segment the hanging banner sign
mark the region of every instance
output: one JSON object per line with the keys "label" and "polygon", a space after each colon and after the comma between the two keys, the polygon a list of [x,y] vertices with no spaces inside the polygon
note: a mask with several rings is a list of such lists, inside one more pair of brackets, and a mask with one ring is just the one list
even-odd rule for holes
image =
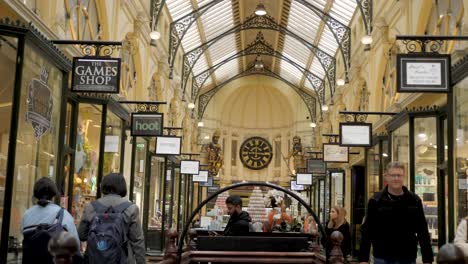
{"label": "hanging banner sign", "polygon": [[413,54],[397,54],[397,91],[401,93],[406,92],[451,92],[451,64],[450,55],[446,55],[429,53],[419,53]]}
{"label": "hanging banner sign", "polygon": [[201,172],[199,170],[200,164],[201,163],[197,160],[182,160],[180,166],[180,173],[182,174],[186,174],[197,175]]}
{"label": "hanging banner sign", "polygon": [[51,116],[52,112],[53,104],[52,92],[48,85],[48,73],[44,66],[42,67],[39,79],[33,78],[30,82],[28,86],[27,107],[26,117],[26,121],[31,123],[36,141],[37,141],[50,129],[51,125]]}
{"label": "hanging banner sign", "polygon": [[146,136],[151,137],[158,136],[162,135],[163,125],[163,113],[131,113],[131,136]]}
{"label": "hanging banner sign", "polygon": [[204,183],[208,182],[208,171],[199,171],[199,174],[193,175],[192,181],[195,182],[202,182]]}
{"label": "hanging banner sign", "polygon": [[299,185],[295,182],[297,181],[291,180],[290,183],[290,189],[293,191],[303,191],[304,189],[304,185]]}
{"label": "hanging banner sign", "polygon": [[156,154],[167,155],[180,155],[181,149],[181,137],[173,136],[158,136],[156,139],[156,149],[155,147]]}
{"label": "hanging banner sign", "polygon": [[296,184],[299,185],[312,185],[312,174],[310,174],[298,173],[296,176]]}
{"label": "hanging banner sign", "polygon": [[121,58],[95,57],[75,57],[73,60],[72,84],[71,91],[74,92],[103,93],[119,93],[120,83]]}
{"label": "hanging banner sign", "polygon": [[322,174],[326,172],[326,168],[325,163],[323,160],[319,159],[307,159],[307,173]]}
{"label": "hanging banner sign", "polygon": [[372,123],[340,123],[340,146],[363,147],[370,147],[372,144]]}
{"label": "hanging banner sign", "polygon": [[213,184],[213,177],[209,176],[206,182],[200,182],[199,185],[201,187],[211,187]]}
{"label": "hanging banner sign", "polygon": [[329,162],[346,163],[349,161],[349,154],[348,147],[344,147],[339,145],[340,144],[332,143],[326,143],[324,144],[323,145],[323,159],[325,162]]}

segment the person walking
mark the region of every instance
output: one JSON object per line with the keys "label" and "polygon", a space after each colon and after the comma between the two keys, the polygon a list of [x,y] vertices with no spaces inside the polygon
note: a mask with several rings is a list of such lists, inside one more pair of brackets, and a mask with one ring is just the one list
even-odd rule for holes
{"label": "person walking", "polygon": [[112,173],[102,178],[101,190],[103,197],[87,205],[84,210],[83,216],[78,228],[78,233],[81,241],[87,241],[85,257],[89,263],[133,263],[141,264],[146,263],[145,256],[145,252],[144,237],[139,217],[139,208],[134,204],[129,202],[125,197],[127,193],[125,178],[120,173]]}
{"label": "person walking", "polygon": [[333,248],[333,244],[330,238],[331,234],[335,231],[339,231],[343,236],[343,240],[341,243],[341,249],[342,253],[345,258],[349,255],[351,247],[351,242],[350,227],[348,223],[345,218],[346,214],[345,209],[339,206],[334,206],[330,211],[330,218],[325,227],[326,234],[328,238],[325,244],[326,246],[326,252],[327,260],[330,256],[330,253]]}
{"label": "person walking", "polygon": [[362,263],[368,263],[371,245],[373,248],[374,264],[407,264],[416,263],[417,251],[418,242],[421,249],[423,263],[432,263],[434,259],[431,245],[431,241],[421,199],[415,194],[407,189],[403,184],[405,181],[405,170],[404,165],[400,162],[395,161],[388,164],[386,170],[384,177],[388,184],[382,191],[376,194],[369,200],[366,218],[364,223],[361,228],[361,242],[359,260]]}
{"label": "person walking", "polygon": [[468,217],[467,217],[463,219],[459,223],[454,240],[454,244],[456,244],[462,251],[463,249],[464,254],[468,256],[468,230],[467,225]]}
{"label": "person walking", "polygon": [[248,212],[242,211],[242,200],[239,196],[231,195],[226,200],[226,204],[230,217],[228,222],[224,230],[224,236],[239,236],[248,234],[249,232],[251,220],[250,216]]}
{"label": "person walking", "polygon": [[33,189],[33,196],[37,199],[37,203],[27,210],[22,219],[21,229],[24,237],[23,244],[23,263],[33,263],[40,259],[44,261],[43,263],[54,263],[51,255],[49,254],[47,244],[51,238],[63,231],[67,231],[75,240],[76,246],[79,247],[79,238],[73,218],[68,211],[53,203],[53,198],[58,194],[58,190],[54,181],[47,177],[43,177],[35,182]]}

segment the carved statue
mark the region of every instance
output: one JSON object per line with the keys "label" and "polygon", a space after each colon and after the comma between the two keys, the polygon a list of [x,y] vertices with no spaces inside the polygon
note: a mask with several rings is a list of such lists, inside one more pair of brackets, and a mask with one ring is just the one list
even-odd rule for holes
{"label": "carved statue", "polygon": [[303,168],[304,166],[304,156],[303,149],[301,141],[301,138],[298,136],[294,136],[293,139],[293,146],[291,151],[288,157],[288,160],[290,160],[292,156],[293,160],[293,168],[296,173],[297,173],[299,168]]}
{"label": "carved statue", "polygon": [[219,173],[219,169],[223,166],[223,159],[221,147],[219,143],[218,143],[220,136],[220,131],[218,130],[216,131],[215,131],[212,137],[212,142],[206,146],[207,157],[208,167],[208,171],[210,176],[215,176]]}

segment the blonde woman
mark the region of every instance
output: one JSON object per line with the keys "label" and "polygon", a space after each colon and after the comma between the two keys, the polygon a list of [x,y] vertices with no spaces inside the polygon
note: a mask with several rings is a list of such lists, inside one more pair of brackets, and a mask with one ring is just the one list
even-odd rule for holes
{"label": "blonde woman", "polygon": [[345,218],[346,214],[345,209],[339,206],[333,206],[330,212],[330,218],[325,227],[326,235],[327,233],[326,250],[327,259],[328,258],[333,247],[330,238],[331,234],[335,231],[341,232],[343,236],[343,240],[341,244],[341,249],[344,257],[349,256],[351,246],[350,227]]}

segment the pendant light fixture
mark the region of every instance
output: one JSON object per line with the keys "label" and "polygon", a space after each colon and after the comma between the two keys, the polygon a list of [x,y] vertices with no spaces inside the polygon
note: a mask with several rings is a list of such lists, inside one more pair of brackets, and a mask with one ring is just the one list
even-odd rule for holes
{"label": "pendant light fixture", "polygon": [[255,10],[255,14],[259,16],[263,16],[267,14],[267,12],[264,5],[262,5],[264,4],[260,2],[257,6]]}
{"label": "pendant light fixture", "polygon": [[260,70],[264,68],[264,64],[260,57],[261,56],[257,56],[255,63],[255,69]]}

